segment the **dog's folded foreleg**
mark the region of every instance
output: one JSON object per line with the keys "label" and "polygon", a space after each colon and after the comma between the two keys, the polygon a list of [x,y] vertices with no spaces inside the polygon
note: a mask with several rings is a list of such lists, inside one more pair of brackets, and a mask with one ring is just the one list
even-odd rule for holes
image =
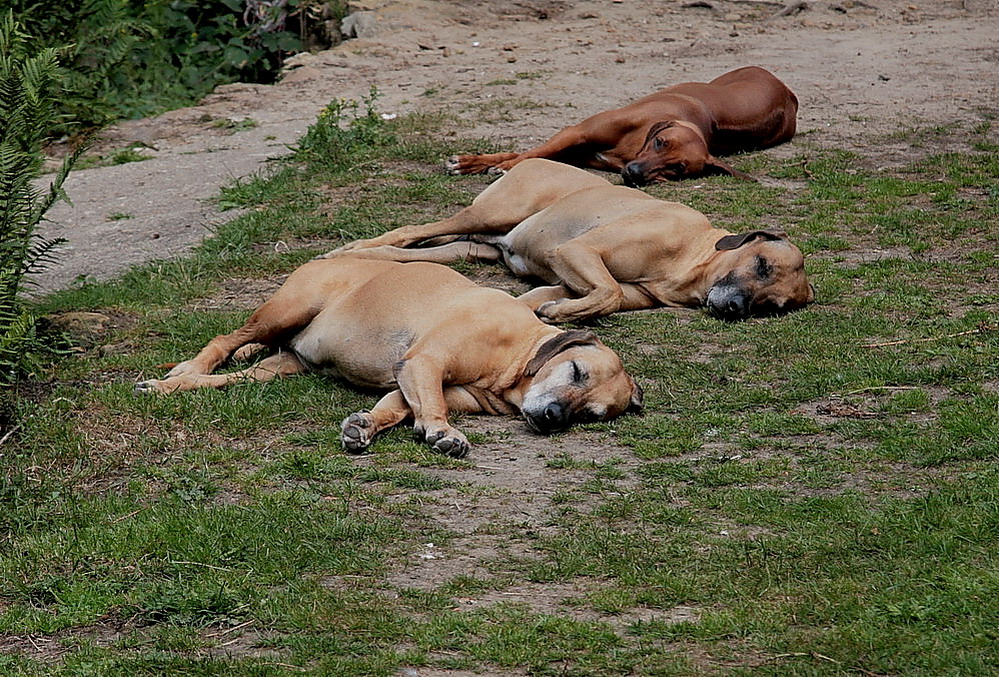
{"label": "dog's folded foreleg", "polygon": [[517,297],[518,300],[526,304],[537,314],[540,308],[548,304],[558,303],[574,297],[571,291],[562,285],[556,285],[554,286],[543,286],[534,288]]}
{"label": "dog's folded foreleg", "polygon": [[341,439],[344,449],[352,453],[361,453],[366,450],[378,433],[393,427],[412,415],[412,411],[400,390],[393,390],[381,398],[371,411],[364,411],[351,414],[342,422],[341,431]]}
{"label": "dog's folded foreleg", "polygon": [[564,322],[608,315],[620,309],[624,296],[619,284],[608,270],[599,252],[574,239],[558,247],[549,255],[546,262],[561,282],[579,298],[550,301],[540,306],[536,312],[541,318],[554,322]]}

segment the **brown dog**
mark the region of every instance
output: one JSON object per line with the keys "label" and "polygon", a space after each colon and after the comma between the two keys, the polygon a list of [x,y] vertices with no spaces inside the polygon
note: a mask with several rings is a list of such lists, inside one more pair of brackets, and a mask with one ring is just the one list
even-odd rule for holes
{"label": "brown dog", "polygon": [[[541,322],[527,307],[502,291],[479,287],[451,269],[430,263],[404,264],[346,258],[308,262],[292,273],[282,287],[235,332],[216,337],[192,359],[177,365],[161,380],[138,382],[135,391],[168,393],[204,387],[222,387],[241,380],[264,381],[313,369],[335,374],[359,386],[390,390],[371,411],[352,414],[342,423],[343,447],[354,452],[365,450],[377,433],[413,417],[415,431],[441,453],[462,458],[470,447],[465,435],[448,424],[448,412],[522,413],[533,430],[544,433],[564,429],[574,422],[606,420],[642,406],[642,393],[617,356],[589,331],[564,331]],[[242,359],[265,347],[278,351],[252,367],[235,373],[212,375],[213,371],[231,356]]]}
{"label": "brown dog", "polygon": [[546,158],[577,166],[619,172],[629,185],[643,185],[654,181],[673,180],[714,173],[728,174],[746,179],[752,179],[715,156],[766,148],[789,141],[796,132],[797,97],[774,75],[760,67],[743,67],[725,74],[707,83],[690,82],[672,86],[620,108],[599,113],[559,132],[542,145],[522,153],[503,153],[455,156],[448,161],[448,170],[457,174],[504,172],[528,158]]}
{"label": "brown dog", "polygon": [[[633,188],[616,186],[587,171],[543,159],[531,159],[519,164],[481,193],[471,205],[450,218],[428,224],[402,227],[371,239],[354,242],[327,254],[399,261],[501,260],[518,276],[539,278],[554,286],[536,288],[520,297],[544,320],[560,322],[590,318],[620,311],[666,306],[706,307],[717,317],[728,320],[783,313],[813,302],[814,293],[806,278],[802,253],[781,235],[760,230],[738,236],[712,227],[704,214],[680,204],[661,201]],[[407,248],[432,239],[452,242],[433,247]],[[461,235],[471,235],[471,241],[457,241]]]}

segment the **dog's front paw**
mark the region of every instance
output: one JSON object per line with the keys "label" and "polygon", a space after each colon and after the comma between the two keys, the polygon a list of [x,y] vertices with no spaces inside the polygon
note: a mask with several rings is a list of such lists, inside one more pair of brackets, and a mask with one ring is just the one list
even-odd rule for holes
{"label": "dog's front paw", "polygon": [[424,439],[437,452],[455,458],[464,458],[468,453],[470,449],[470,444],[465,436],[459,431],[449,426],[445,426],[440,428],[432,428],[427,430],[424,434]]}
{"label": "dog's front paw", "polygon": [[489,159],[493,156],[483,155],[459,155],[448,158],[445,163],[445,168],[448,173],[454,175],[482,174],[488,172],[494,163]]}
{"label": "dog's front paw", "polygon": [[536,316],[543,321],[547,323],[555,323],[560,321],[560,309],[558,308],[560,301],[547,301],[539,306],[535,311]]}
{"label": "dog's front paw", "polygon": [[349,415],[342,423],[341,430],[341,441],[345,450],[356,454],[363,453],[371,443],[375,433],[373,416],[367,410]]}

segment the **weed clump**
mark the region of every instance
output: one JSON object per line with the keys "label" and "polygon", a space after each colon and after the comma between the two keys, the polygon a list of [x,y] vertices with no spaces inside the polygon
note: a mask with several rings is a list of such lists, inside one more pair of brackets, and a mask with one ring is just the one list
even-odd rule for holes
{"label": "weed clump", "polygon": [[[336,99],[327,105],[294,149],[294,160],[316,164],[331,171],[344,171],[368,160],[371,149],[387,147],[396,143],[395,135],[389,131],[383,119],[376,111],[375,104],[380,95],[376,88],[372,87],[367,97],[361,102]],[[364,112],[360,113],[363,102]]]}

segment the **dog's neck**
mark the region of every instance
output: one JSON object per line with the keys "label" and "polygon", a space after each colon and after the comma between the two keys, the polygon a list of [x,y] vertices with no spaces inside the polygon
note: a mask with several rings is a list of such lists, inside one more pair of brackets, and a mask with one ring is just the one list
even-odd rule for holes
{"label": "dog's neck", "polygon": [[517,373],[511,380],[509,387],[503,390],[503,399],[520,410],[525,396],[528,390],[533,383],[535,374],[527,375],[525,372],[527,364],[535,357],[546,343],[555,336],[561,334],[562,330],[556,327],[546,325],[531,346],[529,353],[520,358]]}
{"label": "dog's neck", "polygon": [[677,256],[690,264],[682,267],[671,266],[667,269],[658,270],[654,280],[635,283],[643,292],[656,299],[661,305],[669,307],[695,307],[705,304],[709,289],[719,277],[718,270],[722,267],[718,256],[723,253],[715,250],[714,243],[728,232],[720,229],[710,229],[689,238],[682,246],[682,252]]}

